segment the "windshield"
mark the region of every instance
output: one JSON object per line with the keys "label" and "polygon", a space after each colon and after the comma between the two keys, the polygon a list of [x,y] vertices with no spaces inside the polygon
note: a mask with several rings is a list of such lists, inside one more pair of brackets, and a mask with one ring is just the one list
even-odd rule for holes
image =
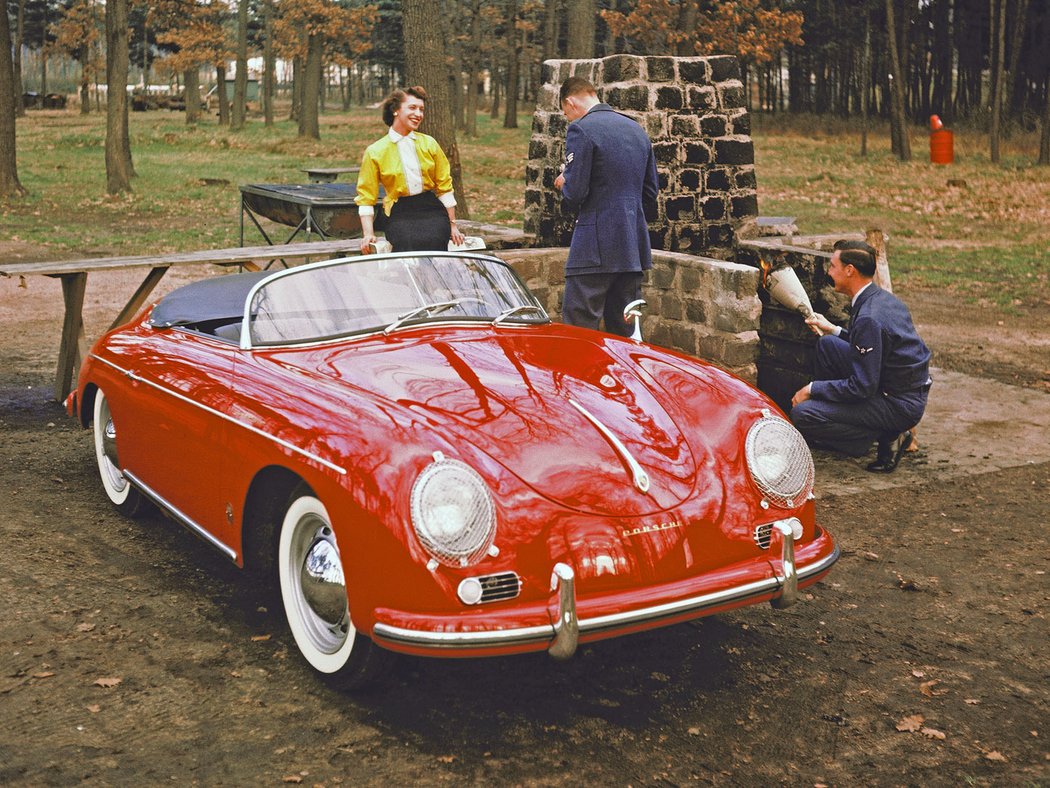
{"label": "windshield", "polygon": [[491,258],[466,255],[405,255],[355,258],[294,268],[279,273],[261,283],[249,298],[251,346],[297,344],[380,331],[387,333],[422,322],[467,321],[532,323],[547,322],[548,316],[507,263]]}

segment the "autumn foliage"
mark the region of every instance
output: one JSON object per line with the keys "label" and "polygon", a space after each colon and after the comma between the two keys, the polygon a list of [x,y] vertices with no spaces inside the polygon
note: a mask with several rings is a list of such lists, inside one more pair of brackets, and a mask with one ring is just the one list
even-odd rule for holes
{"label": "autumn foliage", "polygon": [[758,64],[769,62],[787,44],[799,45],[803,43],[802,35],[803,15],[797,11],[785,11],[775,7],[763,7],[761,0],[729,0],[707,3],[700,0],[639,0],[629,13],[607,10],[600,12],[618,45],[624,51],[652,54],[706,55],[719,54],[734,54],[746,62]]}

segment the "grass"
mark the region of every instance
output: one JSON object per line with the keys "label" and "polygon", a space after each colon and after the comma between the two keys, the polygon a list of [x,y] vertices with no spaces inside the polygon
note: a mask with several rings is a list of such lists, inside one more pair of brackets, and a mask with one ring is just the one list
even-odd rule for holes
{"label": "grass", "polygon": [[[753,119],[761,214],[795,216],[803,233],[853,232],[876,226],[889,234],[893,281],[907,287],[946,288],[971,301],[1006,308],[1050,300],[1050,246],[1045,239],[1050,220],[1050,169],[1033,167],[1037,143],[1034,133],[1017,134],[1007,143],[1001,165],[989,163],[986,136],[968,129],[955,132],[956,164],[945,166],[929,164],[925,129],[912,129],[913,162],[901,163],[890,154],[885,127],[872,129],[868,157],[859,157],[859,133],[855,125],[835,119],[756,115]],[[356,166],[364,147],[384,131],[376,110],[354,109],[348,112],[330,112],[322,117],[322,141],[297,139],[295,124],[282,119],[270,130],[254,118],[240,134],[219,127],[211,120],[188,128],[181,114],[162,111],[130,115],[133,158],[138,175],[130,195],[114,198],[105,196],[104,116],[54,111],[32,112],[18,122],[19,179],[31,191],[27,198],[0,203],[0,239],[44,248],[51,258],[234,246],[239,242],[239,184],[304,182],[303,166]],[[485,113],[478,115],[478,137],[458,140],[472,219],[520,227],[523,210],[523,185],[531,118],[521,114],[518,129],[507,130]],[[262,242],[250,226],[244,242]],[[218,185],[204,185],[204,178],[221,180]]]}

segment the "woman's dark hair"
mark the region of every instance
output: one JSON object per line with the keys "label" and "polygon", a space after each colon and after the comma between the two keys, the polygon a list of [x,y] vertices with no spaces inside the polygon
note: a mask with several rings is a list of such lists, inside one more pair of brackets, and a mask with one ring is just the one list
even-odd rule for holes
{"label": "woman's dark hair", "polygon": [[864,276],[870,278],[874,276],[876,269],[877,252],[871,245],[863,241],[855,240],[840,240],[835,243],[833,249],[840,252],[840,260],[845,264],[853,265],[858,272]]}
{"label": "woman's dark hair", "polygon": [[417,98],[425,102],[429,99],[425,90],[420,86],[415,86],[402,89],[400,88],[394,89],[384,100],[381,105],[383,122],[388,126],[392,126],[394,119],[394,114],[400,107],[405,100],[410,96]]}

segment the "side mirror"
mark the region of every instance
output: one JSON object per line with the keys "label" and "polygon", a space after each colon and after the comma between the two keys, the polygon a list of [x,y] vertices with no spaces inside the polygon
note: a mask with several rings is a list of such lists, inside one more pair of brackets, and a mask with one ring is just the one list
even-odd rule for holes
{"label": "side mirror", "polygon": [[627,304],[624,308],[623,316],[625,323],[634,318],[634,329],[630,338],[638,341],[642,341],[642,335],[640,325],[640,319],[642,315],[642,309],[646,307],[646,302],[642,299],[638,299]]}

